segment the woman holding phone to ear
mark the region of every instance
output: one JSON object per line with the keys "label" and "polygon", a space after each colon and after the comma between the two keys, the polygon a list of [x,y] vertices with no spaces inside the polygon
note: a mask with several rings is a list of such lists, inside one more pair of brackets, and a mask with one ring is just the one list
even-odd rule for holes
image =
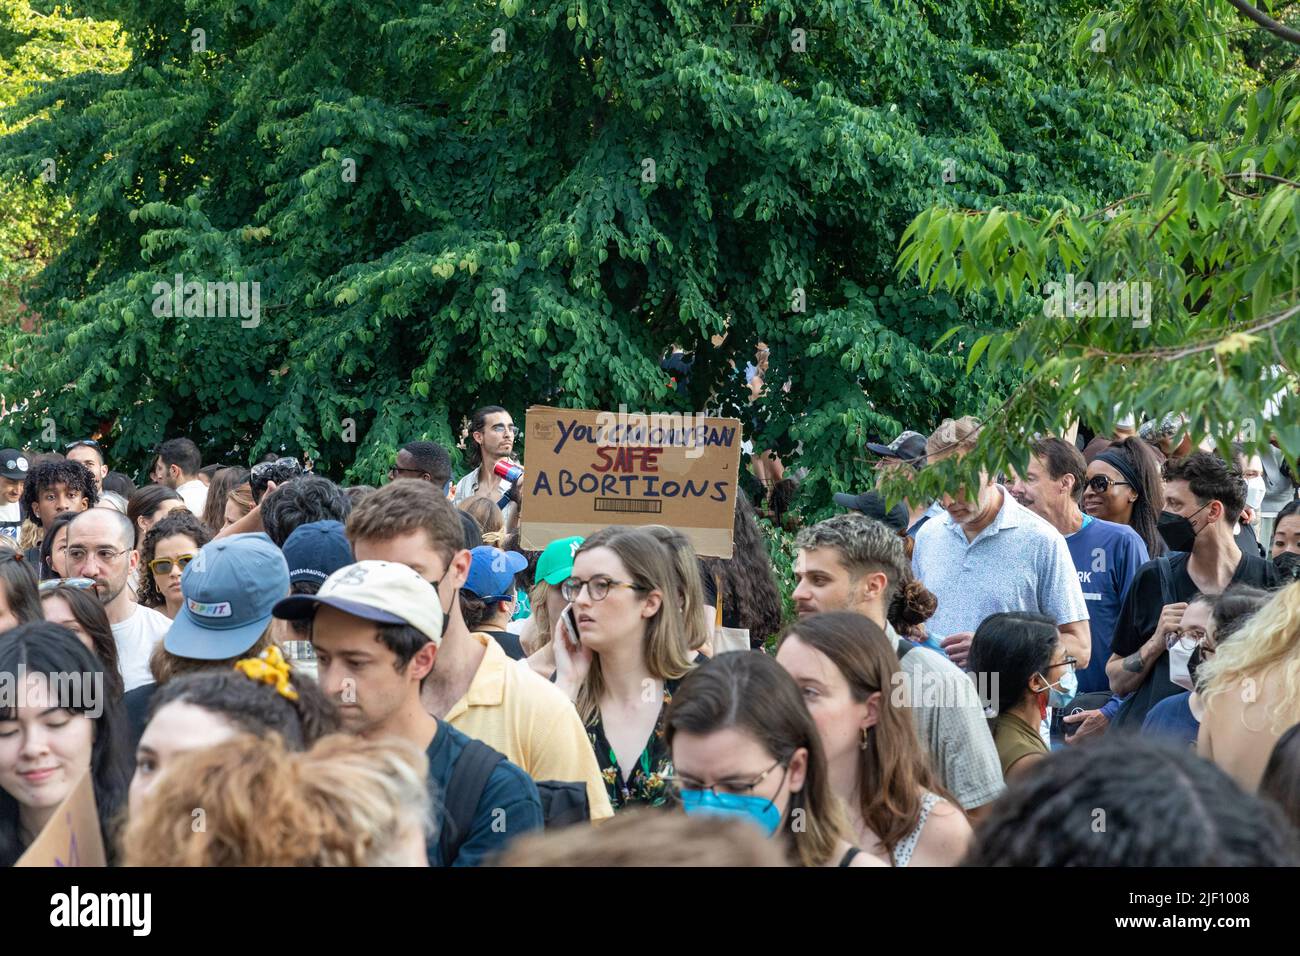
{"label": "woman holding phone to ear", "polygon": [[[668,799],[667,778],[671,772],[671,756],[662,730],[664,715],[679,681],[692,667],[692,655],[677,598],[672,559],[665,546],[650,533],[636,528],[607,528],[587,538],[575,553],[572,574],[560,587],[570,605],[555,623],[552,642],[555,648],[556,683],[573,700],[586,727],[615,811],[632,804],[661,805]],[[571,608],[581,643],[573,643],[564,620]]]}

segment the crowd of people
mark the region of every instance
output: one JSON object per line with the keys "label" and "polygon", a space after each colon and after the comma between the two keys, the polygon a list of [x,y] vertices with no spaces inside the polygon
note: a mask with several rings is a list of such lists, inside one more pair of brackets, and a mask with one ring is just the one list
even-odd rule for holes
{"label": "crowd of people", "polygon": [[797,530],[792,591],[783,593],[769,558],[764,522],[742,492],[735,503],[733,557],[701,556],[678,528],[621,524],[525,550],[520,528],[529,504],[514,457],[519,431],[505,407],[483,406],[469,420],[465,475],[456,478],[448,449],[423,439],[397,449],[385,485],[344,487],[283,456],[250,467],[205,465],[194,441],[177,437],[158,445],[145,487],[110,469],[105,447],[88,438],[55,453],[0,450],[0,676],[20,689],[0,702],[0,864],[15,864],[74,790],[89,778],[110,865],[544,866],[651,865],[891,866],[1300,864],[1300,569],[1300,501],[1280,455],[1221,457],[1193,443],[1183,421],[1119,422],[1112,436],[1033,439],[1026,468],[890,507],[878,485],[972,452],[982,425],[966,417],[876,445],[878,487],[834,497],[840,513]]}

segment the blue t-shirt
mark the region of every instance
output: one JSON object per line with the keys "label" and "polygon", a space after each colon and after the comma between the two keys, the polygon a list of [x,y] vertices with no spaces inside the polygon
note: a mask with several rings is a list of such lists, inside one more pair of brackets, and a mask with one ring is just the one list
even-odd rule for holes
{"label": "blue t-shirt", "polygon": [[1175,740],[1190,746],[1195,746],[1199,731],[1199,722],[1193,715],[1190,708],[1190,692],[1184,692],[1162,699],[1153,706],[1144,719],[1141,730],[1143,734],[1156,735]]}
{"label": "blue t-shirt", "polygon": [[455,859],[448,864],[442,860],[439,836],[446,821],[443,798],[458,760],[471,738],[439,719],[438,729],[426,752],[429,763],[428,777],[434,805],[435,832],[427,842],[428,861],[431,868],[449,865],[457,867],[477,866],[484,858],[501,850],[519,834],[543,827],[543,810],[535,783],[521,768],[505,760],[498,763],[490,776],[479,801],[470,830]]}
{"label": "blue t-shirt", "polygon": [[1105,665],[1111,654],[1112,636],[1125,595],[1137,571],[1149,559],[1145,543],[1131,527],[1085,515],[1082,529],[1065,538],[1088,609],[1092,650],[1089,666],[1077,672],[1080,693],[1109,691],[1109,681],[1105,672]]}

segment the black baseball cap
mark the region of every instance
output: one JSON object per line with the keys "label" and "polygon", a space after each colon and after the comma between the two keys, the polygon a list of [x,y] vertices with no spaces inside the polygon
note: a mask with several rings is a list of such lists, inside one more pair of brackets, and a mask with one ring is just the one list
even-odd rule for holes
{"label": "black baseball cap", "polygon": [[30,459],[22,452],[16,449],[2,449],[0,453],[0,476],[10,480],[18,481],[25,480],[31,467]]}
{"label": "black baseball cap", "polygon": [[897,532],[907,531],[909,512],[906,506],[900,503],[887,510],[885,498],[877,492],[871,491],[856,495],[836,492],[834,499],[836,505],[859,512],[884,524]]}
{"label": "black baseball cap", "polygon": [[872,452],[880,457],[900,459],[910,464],[918,470],[924,466],[926,454],[926,437],[914,431],[907,430],[901,433],[889,444],[868,443],[866,447]]}

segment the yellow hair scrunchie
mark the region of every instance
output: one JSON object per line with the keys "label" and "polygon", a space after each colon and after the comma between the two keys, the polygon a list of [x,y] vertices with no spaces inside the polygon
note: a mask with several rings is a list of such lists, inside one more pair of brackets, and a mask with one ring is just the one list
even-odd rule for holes
{"label": "yellow hair scrunchie", "polygon": [[291,670],[278,647],[272,646],[261,653],[259,657],[242,659],[235,663],[234,667],[250,679],[272,685],[282,696],[294,702],[300,696],[290,683]]}

